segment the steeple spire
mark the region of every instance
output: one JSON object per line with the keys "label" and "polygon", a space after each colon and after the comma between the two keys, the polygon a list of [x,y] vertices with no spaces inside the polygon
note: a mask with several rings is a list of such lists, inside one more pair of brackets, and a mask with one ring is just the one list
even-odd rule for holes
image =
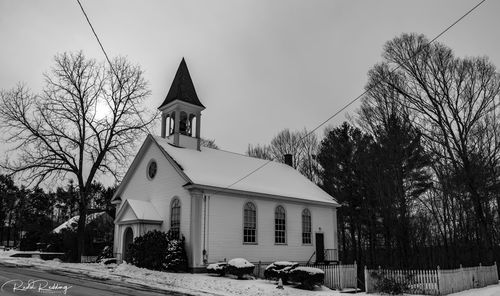
{"label": "steeple spire", "polygon": [[176,74],[165,99],[158,109],[162,112],[161,127],[161,137],[168,139],[174,145],[181,147],[200,150],[201,140],[200,134],[201,120],[201,111],[205,109],[198,98],[184,58],[183,58],[177,70]]}
{"label": "steeple spire", "polygon": [[163,107],[176,100],[178,100],[195,105],[200,107],[205,108],[199,100],[197,95],[186,63],[183,57],[182,60],[177,70],[176,74],[172,83],[169,91],[165,99],[158,109],[160,109]]}

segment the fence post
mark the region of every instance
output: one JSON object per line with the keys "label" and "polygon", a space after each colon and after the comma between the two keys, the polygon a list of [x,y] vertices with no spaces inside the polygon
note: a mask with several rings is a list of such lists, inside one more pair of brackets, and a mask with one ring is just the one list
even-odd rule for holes
{"label": "fence post", "polygon": [[480,261],[479,266],[476,270],[477,270],[476,275],[476,281],[478,284],[476,285],[475,283],[475,287],[483,287],[482,270],[482,264]]}
{"label": "fence post", "polygon": [[370,292],[368,286],[369,288],[368,284],[369,286],[368,282],[369,284],[369,278],[368,278],[369,276],[367,267],[365,264],[364,271],[364,276],[365,288],[365,292],[368,293]]}
{"label": "fence post", "polygon": [[343,265],[339,265],[339,278],[340,284],[339,282],[340,290],[342,291],[344,287],[344,269]]}
{"label": "fence post", "polygon": [[257,276],[259,278],[263,278],[260,276],[261,270],[261,262],[259,259],[258,265],[258,269]]}
{"label": "fence post", "polygon": [[357,280],[358,282],[357,271],[357,263],[358,262],[354,261],[354,271],[355,287],[355,293],[357,293],[358,284]]}
{"label": "fence post", "polygon": [[[473,287],[470,287],[470,281],[467,279],[465,279],[464,271],[461,263],[459,267],[460,269],[460,277],[462,286],[465,286],[464,283],[467,285],[466,288],[469,289]],[[461,289],[460,291],[462,291]]]}
{"label": "fence post", "polygon": [[494,265],[494,269],[495,279],[496,281],[494,282],[498,282],[499,281],[498,274],[498,270],[497,263],[495,260]]}
{"label": "fence post", "polygon": [[438,264],[437,269],[437,291],[438,295],[442,295],[443,293],[441,292],[442,286],[442,280],[440,267]]}

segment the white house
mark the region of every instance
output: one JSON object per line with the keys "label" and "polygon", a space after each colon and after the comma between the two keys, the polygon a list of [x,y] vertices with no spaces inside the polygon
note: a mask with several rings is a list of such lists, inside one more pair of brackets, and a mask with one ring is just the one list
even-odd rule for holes
{"label": "white house", "polygon": [[200,147],[201,111],[205,109],[198,98],[183,58],[165,100],[159,108],[162,113],[161,136],[148,135],[127,172],[113,199],[117,207],[115,223],[114,252],[124,257],[128,244],[136,237],[150,230],[172,231],[185,239],[190,270],[202,268],[208,263],[222,261],[237,257],[243,257],[252,262],[270,262],[278,260],[291,260],[300,262],[315,261],[337,261],[337,225],[336,210],[339,205],[333,198],[290,166],[282,163],[268,161],[226,151]]}

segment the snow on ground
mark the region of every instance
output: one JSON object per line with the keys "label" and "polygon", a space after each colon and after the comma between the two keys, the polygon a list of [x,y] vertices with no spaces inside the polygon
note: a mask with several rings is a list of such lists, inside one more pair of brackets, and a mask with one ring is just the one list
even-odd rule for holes
{"label": "snow on ground", "polygon": [[[214,276],[205,274],[173,273],[154,271],[133,266],[125,263],[118,265],[113,264],[108,266],[96,263],[86,263],[82,264],[72,263],[63,263],[57,260],[50,260],[46,261],[34,258],[6,257],[16,252],[10,251],[0,252],[0,263],[8,263],[20,266],[32,266],[45,270],[59,270],[86,275],[95,279],[107,279],[143,285],[159,289],[163,289],[197,295],[220,295],[227,296],[234,295],[279,296],[334,296],[347,295],[324,287],[311,291],[302,290],[286,285],[283,290],[276,289],[276,282],[258,279],[238,280],[234,278]],[[500,284],[449,295],[453,296],[500,296]],[[357,293],[361,296],[376,296],[377,294]]]}
{"label": "snow on ground", "polygon": [[22,253],[24,252],[12,250],[4,251],[6,250],[0,250],[0,258],[3,257],[8,257],[14,254],[18,253]]}
{"label": "snow on ground", "polygon": [[468,290],[456,293],[450,294],[447,296],[499,296],[500,294],[500,284],[496,284],[498,285],[491,285],[486,287],[475,289]]}

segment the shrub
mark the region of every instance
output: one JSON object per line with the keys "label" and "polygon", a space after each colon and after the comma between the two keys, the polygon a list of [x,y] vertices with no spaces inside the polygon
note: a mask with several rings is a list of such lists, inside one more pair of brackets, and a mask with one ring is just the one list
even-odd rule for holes
{"label": "shrub", "polygon": [[50,252],[64,252],[65,249],[64,244],[64,239],[63,234],[59,233],[55,233],[51,232],[47,236],[43,238],[43,241],[46,245],[45,251]]}
{"label": "shrub", "polygon": [[234,258],[236,259],[231,259],[228,263],[226,269],[226,273],[232,275],[237,276],[238,279],[242,279],[244,275],[252,275],[255,266],[253,264],[242,258]]}
{"label": "shrub", "polygon": [[180,239],[175,239],[168,233],[163,232],[156,230],[148,232],[142,236],[135,238],[128,251],[125,260],[126,261],[138,267],[146,268],[156,270],[185,271],[187,270],[187,255],[184,246],[184,238]]}
{"label": "shrub", "polygon": [[371,273],[371,276],[377,280],[374,286],[375,290],[379,292],[384,293],[395,295],[403,294],[405,292],[409,290],[408,281],[406,277],[403,279],[398,281],[394,278],[390,276],[383,272],[378,272],[376,271]]}
{"label": "shrub", "polygon": [[207,269],[207,273],[213,274],[217,274],[220,276],[224,276],[226,271],[227,263],[225,262],[221,262],[217,263],[209,264],[206,269]]}
{"label": "shrub", "polygon": [[20,250],[23,251],[34,251],[39,249],[39,247],[38,242],[39,244],[43,236],[47,234],[40,231],[34,230],[26,233],[20,242]]}
{"label": "shrub", "polygon": [[168,244],[168,251],[165,257],[164,268],[171,271],[187,271],[188,264],[187,263],[187,255],[184,246],[184,238],[180,239],[173,239],[170,234],[166,234],[169,239]]}
{"label": "shrub", "polygon": [[314,285],[322,285],[324,281],[324,271],[320,269],[316,268],[308,267],[297,267],[289,272],[289,279],[291,282],[300,283],[301,287],[309,290],[313,290]]}
{"label": "shrub", "polygon": [[294,262],[282,261],[277,261],[267,266],[264,272],[264,278],[269,279],[278,280],[280,277],[285,285],[288,281],[288,276],[290,271],[297,267],[298,267],[299,264]]}
{"label": "shrub", "polygon": [[65,253],[64,260],[65,261],[77,262],[77,235],[76,231],[66,229],[62,229],[59,233],[52,232],[43,237],[41,242],[46,245],[44,251],[51,252],[61,252]]}
{"label": "shrub", "polygon": [[104,259],[113,258],[113,251],[111,246],[105,246],[102,250],[100,254],[98,256],[96,261],[99,262],[103,261]]}
{"label": "shrub", "polygon": [[135,238],[132,244],[130,244],[125,260],[130,263],[138,267],[156,270],[165,270],[164,264],[168,251],[168,246],[169,242],[166,233],[156,230],[152,230],[141,236]]}

